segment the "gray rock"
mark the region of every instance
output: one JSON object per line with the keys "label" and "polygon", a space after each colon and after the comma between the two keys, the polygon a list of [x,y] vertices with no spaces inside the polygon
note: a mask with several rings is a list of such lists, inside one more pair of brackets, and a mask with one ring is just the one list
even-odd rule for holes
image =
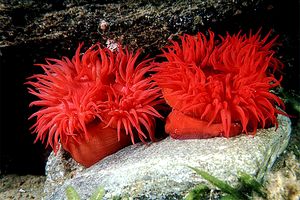
{"label": "gray rock", "polygon": [[[261,181],[268,170],[269,171],[277,157],[283,152],[287,145],[290,137],[291,127],[291,123],[289,118],[282,116],[278,116],[279,126],[277,129],[273,128],[259,130],[255,137],[244,135],[228,139],[224,138],[218,138],[199,140],[176,140],[168,138],[156,143],[147,146],[139,144],[130,146],[123,149],[113,155],[107,157],[91,167],[87,169],[82,168],[65,160],[61,153],[56,158],[52,153],[47,166],[47,179],[45,187],[45,199],[65,199],[65,188],[70,185],[74,187],[83,199],[87,199],[99,186],[103,186],[106,191],[105,198],[110,199],[114,196],[129,196],[138,199],[175,199],[182,198],[190,188],[204,181],[186,166],[192,166],[204,170],[221,179],[233,185],[237,185],[237,172],[242,171],[255,176]],[[71,166],[72,170],[65,166]]]}

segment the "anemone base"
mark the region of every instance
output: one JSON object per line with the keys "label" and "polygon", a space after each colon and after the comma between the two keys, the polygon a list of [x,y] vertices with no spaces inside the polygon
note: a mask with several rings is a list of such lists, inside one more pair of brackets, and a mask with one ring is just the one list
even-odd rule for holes
{"label": "anemone base", "polygon": [[112,154],[125,147],[131,144],[130,136],[124,134],[120,134],[120,141],[118,141],[117,129],[111,128],[110,127],[104,128],[104,123],[99,123],[88,128],[89,137],[88,141],[84,139],[80,140],[80,144],[70,137],[68,140],[67,144],[62,144],[63,148],[70,153],[74,160],[86,167],[89,167],[102,159],[107,156]]}
{"label": "anemone base", "polygon": [[[209,125],[209,123],[205,121],[195,119],[175,110],[173,110],[169,115],[166,121],[165,129],[166,133],[170,134],[171,137],[175,139],[200,139],[217,137],[224,136],[224,129],[222,123],[214,123]],[[232,137],[238,135],[242,133],[242,127],[238,124],[233,123],[231,126],[229,135],[225,137]]]}

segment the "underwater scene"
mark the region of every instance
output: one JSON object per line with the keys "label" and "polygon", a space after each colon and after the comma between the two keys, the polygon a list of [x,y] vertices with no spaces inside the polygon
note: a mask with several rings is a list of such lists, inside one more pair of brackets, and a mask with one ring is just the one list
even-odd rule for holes
{"label": "underwater scene", "polygon": [[0,199],[90,200],[123,199],[162,199],[209,200],[234,199],[300,200],[300,195],[300,33],[300,1],[264,0],[211,0],[167,1],[143,0],[52,0],[34,1],[0,0],[0,102],[1,106],[0,135]]}

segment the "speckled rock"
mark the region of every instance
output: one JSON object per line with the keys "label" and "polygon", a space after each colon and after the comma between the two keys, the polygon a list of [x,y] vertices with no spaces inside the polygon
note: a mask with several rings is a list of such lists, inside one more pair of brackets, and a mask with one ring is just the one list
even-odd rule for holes
{"label": "speckled rock", "polygon": [[[268,172],[279,154],[283,152],[287,145],[290,137],[291,127],[290,121],[288,117],[279,116],[279,126],[275,131],[275,127],[258,131],[256,137],[244,135],[229,139],[223,138],[217,138],[201,140],[176,140],[168,138],[156,143],[147,146],[139,144],[127,147],[101,161],[87,169],[72,165],[73,170],[65,166],[70,166],[63,156],[56,157],[52,154],[47,166],[47,179],[45,187],[45,199],[65,199],[65,190],[66,186],[71,185],[78,191],[82,199],[87,199],[92,192],[100,186],[104,187],[106,191],[105,198],[109,199],[115,196],[129,196],[138,199],[175,199],[183,197],[191,187],[204,181],[186,166],[188,165],[199,168],[208,172],[219,178],[224,180],[233,185],[237,185],[237,172],[242,171],[255,176],[261,181],[267,171]],[[72,176],[66,175],[71,173]]]}
{"label": "speckled rock", "polygon": [[[253,11],[261,6],[265,6],[264,0],[256,0],[252,1],[242,0],[237,1],[231,0],[213,0],[175,1],[169,0],[165,1],[149,0],[130,0],[106,1],[66,0],[56,1],[50,0],[43,2],[39,2],[31,0],[17,1],[19,0],[13,0],[5,3],[0,3],[0,10],[3,14],[0,18],[0,47],[20,45],[24,43],[28,45],[42,41],[54,45],[59,41],[64,43],[63,49],[77,46],[78,42],[85,41],[89,43],[99,41],[104,42],[108,39],[112,39],[128,45],[132,48],[136,49],[141,47],[148,50],[155,46],[158,49],[166,43],[168,37],[188,31],[196,32],[202,29],[206,30],[210,26],[217,22],[222,21],[231,17],[240,15],[244,12]],[[101,23],[104,19],[109,25],[106,31],[101,28]]]}

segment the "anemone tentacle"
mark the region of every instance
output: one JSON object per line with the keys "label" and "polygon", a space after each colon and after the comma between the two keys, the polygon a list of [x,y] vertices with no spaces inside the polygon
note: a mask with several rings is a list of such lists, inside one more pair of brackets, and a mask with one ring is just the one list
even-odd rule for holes
{"label": "anemone tentacle", "polygon": [[[118,69],[115,73],[116,79],[114,84],[110,88],[110,100],[101,105],[106,109],[103,109],[104,117],[107,121],[107,125],[116,127],[119,135],[122,129],[125,129],[126,133],[130,135],[133,144],[135,143],[134,134],[134,130],[137,131],[139,139],[144,142],[147,136],[142,128],[143,126],[149,134],[150,139],[154,139],[154,130],[155,118],[162,118],[162,116],[153,108],[161,103],[161,93],[159,88],[153,82],[150,77],[145,78],[146,73],[150,71],[152,66],[150,65],[151,59],[142,61],[135,67],[137,59],[140,53],[139,51],[134,55],[126,50],[120,50],[117,59],[116,65]],[[149,125],[145,126],[145,121]]]}
{"label": "anemone tentacle", "polygon": [[[196,119],[208,122],[208,126],[215,123],[222,123],[224,131],[223,135],[227,137],[230,135],[230,124],[235,123],[241,124],[243,132],[253,131],[254,135],[258,127],[264,128],[269,123],[277,125],[276,115],[284,113],[277,106],[284,108],[283,101],[269,90],[280,85],[281,78],[276,80],[275,76],[275,72],[284,66],[274,55],[274,51],[271,49],[278,37],[269,40],[271,32],[261,39],[260,31],[254,34],[250,32],[249,36],[240,32],[235,35],[228,34],[224,37],[220,36],[221,42],[217,44],[214,41],[214,34],[209,32],[210,36],[208,40],[203,34],[199,34],[195,37],[187,35],[184,35],[179,42],[171,41],[171,45],[164,50],[162,57],[165,57],[166,61],[159,63],[155,63],[153,78],[162,89],[163,95],[167,102],[173,109],[181,112],[185,115]],[[204,46],[203,45],[207,46],[206,51]]]}
{"label": "anemone tentacle", "polygon": [[139,138],[145,142],[147,135],[144,129],[148,132],[151,140],[154,140],[154,132],[155,118],[162,116],[154,108],[161,103],[161,91],[153,81],[145,76],[151,68],[150,64],[151,60],[146,60],[138,63],[137,60],[140,53],[139,51],[135,54],[121,48],[118,52],[113,52],[106,48],[103,48],[98,44],[92,46],[83,54],[79,53],[84,44],[80,44],[72,60],[64,56],[61,60],[57,59],[46,59],[46,64],[37,64],[44,70],[44,74],[36,74],[28,78],[27,84],[29,85],[28,91],[39,99],[32,102],[29,106],[37,106],[41,109],[32,114],[29,119],[36,118],[36,123],[32,126],[31,130],[37,133],[36,141],[41,140],[51,147],[56,152],[59,146],[59,139],[61,143],[67,143],[70,137],[80,143],[81,140],[89,140],[89,134],[88,127],[92,124],[100,122],[106,124],[106,126],[116,126],[119,137],[125,131],[132,139],[134,143],[134,130],[136,130]]}

